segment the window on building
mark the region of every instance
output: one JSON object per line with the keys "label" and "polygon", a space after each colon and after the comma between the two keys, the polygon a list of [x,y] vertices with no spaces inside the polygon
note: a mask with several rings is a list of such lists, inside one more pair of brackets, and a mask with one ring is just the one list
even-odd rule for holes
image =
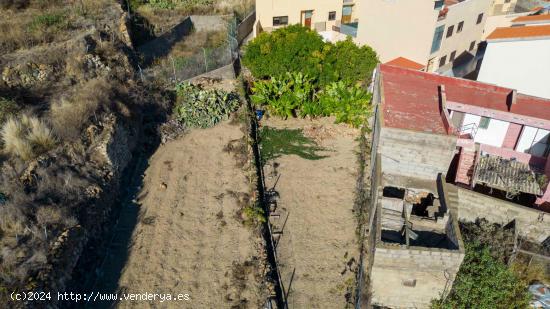
{"label": "window on building", "polygon": [[431,48],[431,53],[433,53],[439,50],[441,45],[441,41],[443,36],[444,28],[446,26],[442,25],[440,26],[438,26],[435,30]]}
{"label": "window on building", "polygon": [[448,27],[447,30],[446,38],[448,38],[452,36],[454,28],[454,25],[452,25]]}
{"label": "window on building", "polygon": [[476,41],[472,41],[470,44],[469,49],[469,51],[472,51],[475,47]]}
{"label": "window on building", "polygon": [[460,33],[462,31],[464,23],[464,21],[463,21],[459,22],[459,23],[457,27],[457,31],[455,32]]}
{"label": "window on building", "polygon": [[456,52],[457,51],[453,51],[450,55],[449,60],[449,62],[453,62],[455,60]]}
{"label": "window on building", "polygon": [[434,9],[438,9],[442,8],[444,4],[444,0],[438,0],[434,2]]}
{"label": "window on building", "polygon": [[440,58],[439,63],[439,67],[441,67],[445,65],[446,61],[446,56],[444,56]]}
{"label": "window on building", "polygon": [[329,13],[328,20],[331,21],[335,20],[336,18],[336,11],[332,11],[330,12]]}
{"label": "window on building", "polygon": [[342,24],[348,24],[352,22],[353,6],[354,5],[344,5],[342,8],[342,16],[341,20]]}
{"label": "window on building", "polygon": [[550,151],[550,131],[543,129],[528,126],[524,126],[522,130],[521,135],[517,143],[516,147],[516,151],[520,151],[526,153],[528,153],[534,156],[543,157],[547,157]]}
{"label": "window on building", "polygon": [[477,20],[476,24],[480,24],[481,23],[483,19],[483,15],[485,14],[481,13],[480,13],[477,18]]}
{"label": "window on building", "polygon": [[490,119],[491,118],[485,117],[481,117],[478,127],[478,128],[483,129],[487,129],[489,127]]}
{"label": "window on building", "polygon": [[276,16],[278,17],[273,17],[273,26],[289,25],[288,24],[288,16]]}

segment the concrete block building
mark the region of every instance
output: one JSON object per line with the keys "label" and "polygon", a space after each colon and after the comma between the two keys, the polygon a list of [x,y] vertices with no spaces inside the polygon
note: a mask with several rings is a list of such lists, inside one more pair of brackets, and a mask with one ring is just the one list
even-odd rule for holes
{"label": "concrete block building", "polygon": [[[408,114],[414,112],[415,107],[399,103],[397,95],[401,90],[386,77],[387,71],[398,67],[381,65],[375,79],[373,99],[376,103],[371,160],[371,206],[368,231],[370,293],[372,305],[385,306],[393,308],[428,308],[431,300],[446,294],[450,289],[464,257],[464,248],[457,221],[458,198],[456,190],[445,183],[445,175],[452,160],[456,144],[454,136],[447,134],[449,129],[429,120],[429,114],[421,115],[414,121],[409,121]],[[398,68],[407,72],[414,70]]]}
{"label": "concrete block building", "polygon": [[389,65],[380,65],[376,72],[373,87],[373,102],[375,109],[371,162],[371,209],[368,228],[369,268],[370,288],[372,304],[396,308],[428,308],[431,300],[448,292],[465,255],[457,220],[474,221],[479,217],[503,225],[514,221],[521,236],[536,242],[543,242],[550,237],[547,177],[550,173],[549,146],[550,100],[524,95],[512,89]]}
{"label": "concrete block building", "polygon": [[[458,198],[457,219],[472,221],[478,217],[502,224],[507,224],[515,220],[521,235],[535,242],[544,242],[550,235],[550,226],[548,216],[550,209],[550,189],[548,182],[550,175],[550,100],[519,93],[514,89],[422,72],[389,65],[379,65],[374,87],[374,101],[376,105],[378,122],[375,128],[374,145],[384,169],[404,177],[426,177],[431,173],[433,180],[439,172],[445,175],[446,183],[456,190]],[[399,135],[384,132],[399,131]]]}

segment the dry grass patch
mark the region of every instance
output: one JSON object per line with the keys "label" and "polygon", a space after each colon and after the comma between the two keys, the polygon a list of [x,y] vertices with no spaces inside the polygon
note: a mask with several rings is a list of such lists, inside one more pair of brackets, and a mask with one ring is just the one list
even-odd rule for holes
{"label": "dry grass patch", "polygon": [[20,118],[9,118],[3,125],[0,133],[4,146],[4,151],[13,156],[18,157],[26,161],[34,158],[43,153],[48,151],[54,147],[56,142],[55,138],[50,129],[44,122],[33,116],[22,115]]}
{"label": "dry grass patch", "polygon": [[58,9],[49,9],[44,11],[39,9],[30,8],[24,11],[16,12],[8,10],[0,13],[0,51],[7,53],[23,48],[29,48],[39,44],[49,43],[62,37],[67,38],[63,35],[70,26],[71,21],[66,10]]}
{"label": "dry grass patch", "polygon": [[50,113],[53,127],[58,136],[66,140],[73,140],[79,138],[84,125],[88,123],[89,119],[96,114],[96,112],[101,106],[109,103],[112,92],[111,86],[105,79],[93,79],[82,84],[69,95],[52,104]]}

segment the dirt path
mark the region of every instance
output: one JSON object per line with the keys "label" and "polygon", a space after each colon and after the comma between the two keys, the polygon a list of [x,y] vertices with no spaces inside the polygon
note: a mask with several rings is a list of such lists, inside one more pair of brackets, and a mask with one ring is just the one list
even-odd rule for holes
{"label": "dirt path", "polygon": [[190,293],[191,300],[187,302],[119,302],[119,308],[230,308],[234,305],[241,305],[237,308],[259,308],[264,299],[261,283],[261,271],[257,257],[262,240],[240,222],[238,217],[239,201],[249,189],[244,170],[236,166],[233,155],[222,150],[230,141],[241,138],[243,134],[238,126],[226,122],[209,129],[194,130],[180,139],[170,142],[158,149],[150,161],[139,198],[140,208],[140,218],[133,235],[128,261],[118,284],[128,292],[141,293]]}
{"label": "dirt path", "polygon": [[[333,119],[325,119],[311,121],[299,119],[280,120],[276,119],[268,119],[261,125],[279,128],[302,128],[305,136],[311,137],[326,150],[317,153],[328,157],[317,160],[307,160],[295,155],[286,155],[274,160],[280,165],[276,168],[278,175],[274,174],[272,165],[265,168],[267,188],[271,188],[280,174],[276,189],[280,195],[277,212],[281,219],[271,219],[277,230],[284,226],[283,233],[277,247],[279,264],[285,289],[290,290],[288,298],[289,308],[346,308],[346,295],[353,289],[354,275],[353,270],[357,269],[358,253],[355,230],[357,222],[352,211],[354,203],[354,192],[358,166],[356,152],[359,144],[355,140],[359,135],[359,131],[346,126],[333,124]],[[288,219],[284,225],[287,214]]]}

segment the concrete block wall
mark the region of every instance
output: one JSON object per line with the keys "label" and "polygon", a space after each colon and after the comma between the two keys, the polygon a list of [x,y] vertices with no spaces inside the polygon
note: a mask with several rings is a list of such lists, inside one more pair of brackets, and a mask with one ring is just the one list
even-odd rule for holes
{"label": "concrete block wall", "polygon": [[538,210],[525,207],[466,189],[458,188],[458,195],[459,199],[458,208],[458,219],[462,221],[472,222],[479,218],[484,218],[493,223],[506,224],[515,219],[519,233],[523,236],[535,242],[542,242],[550,236],[550,214]]}
{"label": "concrete block wall", "polygon": [[[379,244],[375,249],[374,260],[371,273],[372,283],[371,287],[373,303],[394,308],[428,308],[432,299],[439,298],[442,293],[448,292],[457,273],[464,257],[464,252],[457,250],[450,250],[412,247],[408,249],[403,246],[384,246]],[[403,283],[408,282],[415,282],[414,286],[408,286]]]}
{"label": "concrete block wall", "polygon": [[463,243],[459,228],[457,221],[453,217],[452,213],[449,212],[447,215],[449,216],[445,230],[447,236],[452,243],[458,248],[463,248]]}
{"label": "concrete block wall", "polygon": [[378,150],[381,154],[382,174],[392,174],[423,179],[435,180],[438,173],[446,173],[453,157],[456,146],[456,136],[451,136],[418,132],[393,128],[383,127],[381,129]]}

